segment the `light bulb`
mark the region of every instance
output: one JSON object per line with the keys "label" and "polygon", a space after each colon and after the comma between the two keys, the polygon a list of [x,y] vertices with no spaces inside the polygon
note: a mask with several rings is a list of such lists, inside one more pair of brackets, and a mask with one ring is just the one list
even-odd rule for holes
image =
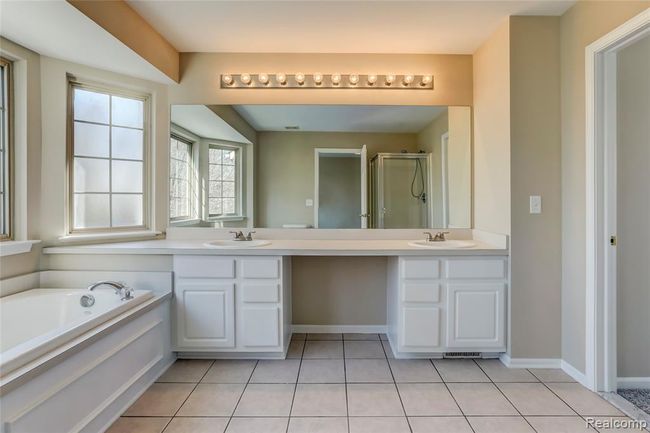
{"label": "light bulb", "polygon": [[296,73],[294,77],[296,81],[299,85],[303,85],[305,81],[305,76],[303,73],[299,72],[297,73]]}
{"label": "light bulb", "polygon": [[320,85],[322,83],[323,79],[323,75],[320,73],[314,73],[313,76],[313,80],[316,85]]}
{"label": "light bulb", "polygon": [[275,76],[278,83],[282,85],[284,85],[286,82],[286,74],[282,73],[277,73]]}
{"label": "light bulb", "polygon": [[430,75],[426,75],[422,77],[421,82],[421,86],[425,86],[431,83],[432,81],[432,76]]}
{"label": "light bulb", "polygon": [[414,78],[413,75],[405,75],[403,78],[403,82],[404,86],[408,86],[409,85],[413,82]]}
{"label": "light bulb", "polygon": [[395,80],[395,75],[391,74],[385,76],[385,81],[386,85],[390,86]]}
{"label": "light bulb", "polygon": [[251,83],[251,78],[250,74],[246,73],[244,73],[240,75],[240,80],[242,83],[247,85]]}
{"label": "light bulb", "polygon": [[258,80],[261,84],[265,85],[268,84],[269,80],[269,78],[268,74],[264,73],[260,73],[258,76]]}
{"label": "light bulb", "polygon": [[230,74],[226,74],[222,76],[222,79],[223,83],[229,86],[233,83],[233,78]]}
{"label": "light bulb", "polygon": [[359,75],[357,74],[353,74],[349,75],[349,83],[352,85],[356,85],[359,81]]}
{"label": "light bulb", "polygon": [[376,83],[377,79],[377,75],[373,74],[369,75],[368,74],[367,81],[369,85],[373,85]]}
{"label": "light bulb", "polygon": [[333,85],[339,85],[341,80],[341,75],[337,73],[331,75],[331,81]]}

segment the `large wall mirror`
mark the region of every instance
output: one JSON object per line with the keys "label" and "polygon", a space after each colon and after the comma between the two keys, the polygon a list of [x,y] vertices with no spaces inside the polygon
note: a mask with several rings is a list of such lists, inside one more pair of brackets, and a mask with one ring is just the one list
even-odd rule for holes
{"label": "large wall mirror", "polygon": [[259,105],[173,105],[171,109],[170,168],[170,224],[175,226],[295,228],[471,228],[471,148],[471,107],[461,106]]}

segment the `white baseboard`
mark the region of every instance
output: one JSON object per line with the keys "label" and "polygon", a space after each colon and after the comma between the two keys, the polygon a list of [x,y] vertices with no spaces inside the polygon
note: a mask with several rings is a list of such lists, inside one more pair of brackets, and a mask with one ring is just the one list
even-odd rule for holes
{"label": "white baseboard", "polygon": [[387,325],[294,325],[291,326],[294,333],[387,333]]}
{"label": "white baseboard", "polygon": [[506,354],[502,354],[499,358],[504,365],[510,368],[561,368],[561,360],[554,358],[512,358]]}
{"label": "white baseboard", "polygon": [[617,385],[618,389],[650,389],[650,377],[617,377]]}
{"label": "white baseboard", "polygon": [[580,371],[572,365],[562,359],[561,364],[561,369],[567,374],[579,383],[586,387],[587,386],[587,382],[585,374]]}

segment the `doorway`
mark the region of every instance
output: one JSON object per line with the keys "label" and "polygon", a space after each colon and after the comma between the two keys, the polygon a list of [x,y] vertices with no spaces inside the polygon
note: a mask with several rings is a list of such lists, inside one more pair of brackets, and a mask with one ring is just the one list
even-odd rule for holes
{"label": "doorway", "polygon": [[315,162],[314,221],[315,228],[333,228],[337,229],[366,228],[368,223],[367,198],[367,156],[365,144],[361,149],[338,149],[316,148],[314,158]]}
{"label": "doorway", "polygon": [[649,97],[648,68],[650,64],[650,11],[645,11],[589,46],[586,53],[587,103],[587,208],[586,279],[587,283],[586,364],[585,380],[588,387],[594,391],[613,393],[625,388],[650,388],[650,318],[647,312],[650,304],[649,251],[650,185],[647,180],[647,174],[650,169],[650,142],[648,123]]}

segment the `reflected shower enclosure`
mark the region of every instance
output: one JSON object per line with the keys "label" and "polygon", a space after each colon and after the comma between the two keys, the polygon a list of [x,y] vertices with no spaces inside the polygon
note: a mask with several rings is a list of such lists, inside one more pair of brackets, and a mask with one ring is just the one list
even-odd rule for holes
{"label": "reflected shower enclosure", "polygon": [[372,228],[430,228],[433,220],[432,181],[432,155],[428,153],[379,153],[372,158],[370,165],[370,219]]}

